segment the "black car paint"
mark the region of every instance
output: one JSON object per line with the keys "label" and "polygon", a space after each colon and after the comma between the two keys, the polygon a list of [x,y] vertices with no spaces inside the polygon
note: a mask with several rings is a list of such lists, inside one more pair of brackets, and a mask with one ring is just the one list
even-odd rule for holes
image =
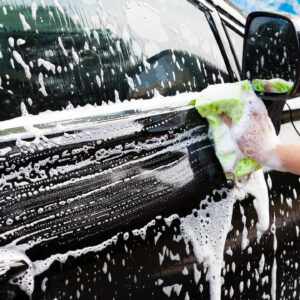
{"label": "black car paint", "polygon": [[[74,165],[90,158],[96,164],[52,179],[57,183],[83,176],[88,178],[78,185],[70,183],[64,191],[42,190],[41,196],[31,196],[13,200],[14,194],[22,194],[27,188],[17,187],[18,180],[12,180],[13,188],[6,188],[0,193],[1,200],[10,195],[11,200],[5,200],[1,206],[1,233],[39,219],[36,208],[50,204],[55,205],[42,215],[48,216],[54,212],[59,215],[50,225],[46,222],[39,227],[46,237],[56,236],[56,240],[43,242],[29,251],[28,256],[33,260],[42,259],[53,253],[64,253],[69,250],[98,244],[115,234],[144,226],[156,216],[166,217],[173,213],[183,216],[191,212],[213,189],[222,187],[225,180],[209,139],[199,140],[200,135],[208,131],[207,124],[191,109],[169,111],[156,115],[135,117],[134,122],[143,125],[143,131],[109,139],[98,145],[96,139],[91,138],[89,142],[66,143],[64,147],[54,147],[29,153],[28,148],[15,147],[15,141],[7,141],[1,148],[12,146],[14,152],[2,162],[3,175],[11,169],[18,170],[32,162],[33,164],[48,158],[59,157],[54,163],[55,167]],[[44,273],[36,277],[33,299],[66,299],[80,297],[84,299],[169,299],[162,289],[162,285],[183,284],[179,294],[171,292],[170,299],[185,299],[186,292],[191,299],[208,299],[209,290],[202,264],[198,265],[192,249],[187,253],[185,244],[180,237],[179,221],[175,220],[169,227],[162,218],[156,218],[156,225],[148,227],[145,239],[130,233],[130,238],[125,240],[120,233],[117,243],[98,253],[90,253],[77,258],[71,257],[63,264],[56,262]],[[235,205],[232,221],[233,229],[228,234],[224,253],[230,246],[233,251],[233,256],[224,254],[226,274],[222,288],[223,299],[230,298],[230,288],[234,290],[234,299],[261,299],[270,293],[271,266],[275,255],[278,263],[277,298],[299,298],[299,272],[297,267],[299,243],[295,225],[299,226],[297,193],[293,193],[293,187],[299,192],[299,177],[272,171],[269,175],[272,180],[270,216],[272,222],[275,213],[276,220],[278,247],[274,255],[271,230],[264,234],[260,243],[256,243],[256,231],[250,221],[256,217],[251,198],[242,202],[248,222],[250,245],[253,250],[251,254],[240,249],[242,225],[239,203]],[[195,176],[180,188],[146,175],[147,170],[157,169],[163,174],[163,168],[170,168],[170,163],[182,161],[190,164]],[[166,135],[169,143],[178,145],[178,151],[163,151],[169,147],[162,142],[149,151],[121,153],[115,157],[112,153],[106,160],[97,162],[96,152],[101,149],[109,150],[121,145],[140,142],[144,143],[154,137],[159,139]],[[10,84],[15,80],[19,96],[13,96],[8,104],[14,109],[1,115],[2,120],[19,114],[20,95],[33,93],[36,87],[22,83],[25,79],[16,76]],[[96,191],[95,202],[87,206],[86,198],[78,208],[68,204],[67,208],[56,205],[66,198],[87,192]],[[28,297],[14,285],[2,283],[0,287],[0,299],[22,299]],[[75,94],[73,105],[94,101],[98,92],[84,87]],[[117,168],[120,183],[106,194],[97,192],[98,187],[115,182],[116,178],[107,176],[110,165],[109,158]],[[126,114],[120,118],[98,121],[92,127],[96,131],[108,125],[112,130],[126,122]],[[204,9],[220,46],[226,43],[218,33],[220,29],[213,21],[208,9]],[[166,53],[148,60],[152,66],[158,61],[167,67],[172,53]],[[38,228],[26,227],[19,235],[0,241],[2,247],[14,239],[34,232]],[[8,217],[14,217],[21,212],[25,212],[28,219],[16,221],[9,228],[4,224]],[[263,252],[266,257],[265,268],[256,280],[253,269],[257,269]],[[47,108],[46,99],[40,102],[41,107],[28,108],[33,115]],[[135,96],[128,94],[128,86],[121,98],[147,96],[147,92],[141,90]],[[67,102],[53,101],[49,108],[56,110],[66,106]],[[49,161],[41,167],[47,176],[53,164]],[[78,130],[61,135],[67,140],[69,135],[79,135],[86,131]],[[235,74],[231,68],[234,62],[225,57],[229,74]],[[66,154],[85,146],[85,150],[74,156]],[[107,88],[108,92],[104,100],[112,99],[114,95],[111,88]],[[159,253],[168,252],[162,264],[159,263]],[[136,181],[124,182],[130,176],[140,175]],[[65,210],[75,208],[72,216],[64,216]],[[116,208],[127,215],[116,219]],[[213,194],[214,201],[222,201],[223,195]],[[293,198],[292,209],[286,203],[286,198]],[[163,233],[156,243],[152,242],[159,231]],[[171,259],[171,253],[180,255],[180,260]],[[182,181],[185,181],[185,168],[181,167]],[[97,179],[89,180],[89,174],[98,174]],[[223,55],[228,54],[228,47],[221,47]],[[54,94],[52,99],[63,99],[63,95]],[[244,281],[244,292],[240,292],[240,281]],[[69,223],[56,231],[63,220]],[[174,94],[175,90],[160,91],[165,94]],[[45,181],[39,180],[38,187],[45,186]],[[140,74],[148,74],[142,65]],[[247,268],[248,262],[254,267],[250,272]],[[16,37],[29,35],[17,32]],[[189,271],[186,275],[182,274],[184,267]],[[46,36],[47,44],[54,40]],[[123,84],[120,78],[115,78],[118,84]],[[252,281],[248,289],[246,283],[248,279]],[[126,166],[125,161],[133,162],[130,166]],[[192,133],[187,137],[183,134],[187,131]],[[188,152],[184,154],[180,150],[187,148]],[[101,215],[104,208],[109,213]],[[269,281],[261,280],[268,275]],[[227,81],[235,80],[229,75]],[[65,235],[71,228],[72,234]],[[284,203],[280,198],[284,194]],[[5,40],[10,35],[5,33]],[[5,98],[0,93],[0,100]],[[108,271],[104,272],[106,264]]]}

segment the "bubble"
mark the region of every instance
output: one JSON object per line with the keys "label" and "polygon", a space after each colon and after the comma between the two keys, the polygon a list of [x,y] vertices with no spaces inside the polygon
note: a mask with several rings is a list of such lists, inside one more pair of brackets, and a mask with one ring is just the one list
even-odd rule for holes
{"label": "bubble", "polygon": [[9,217],[6,221],[6,224],[9,226],[13,224],[13,220],[10,218]]}

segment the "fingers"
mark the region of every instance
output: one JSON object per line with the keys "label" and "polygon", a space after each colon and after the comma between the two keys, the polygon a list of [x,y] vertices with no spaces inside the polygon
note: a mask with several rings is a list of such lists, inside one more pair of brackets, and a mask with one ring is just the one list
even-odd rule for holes
{"label": "fingers", "polygon": [[273,91],[273,87],[272,87],[271,83],[267,82],[264,84],[264,88],[265,92],[272,92]]}
{"label": "fingers", "polygon": [[223,121],[228,127],[232,127],[232,119],[224,113],[223,112],[220,116]]}

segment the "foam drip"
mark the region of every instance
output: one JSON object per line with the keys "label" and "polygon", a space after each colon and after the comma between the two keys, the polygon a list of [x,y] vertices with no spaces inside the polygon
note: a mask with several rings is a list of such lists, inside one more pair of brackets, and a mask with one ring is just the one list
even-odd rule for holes
{"label": "foam drip", "polygon": [[[223,257],[224,247],[228,232],[231,230],[231,223],[234,203],[238,200],[243,200],[248,193],[255,197],[255,208],[258,216],[257,229],[258,242],[264,231],[268,229],[269,225],[269,201],[268,192],[264,176],[262,171],[258,171],[251,176],[248,183],[242,189],[236,188],[230,191],[226,190],[227,196],[219,202],[214,202],[211,197],[207,197],[201,204],[200,208],[183,219],[181,225],[181,231],[184,239],[187,244],[191,242],[196,257],[199,264],[203,263],[204,267],[208,269],[206,277],[210,284],[210,292],[211,300],[217,300],[221,299],[221,287],[222,283],[221,272],[224,264]],[[217,191],[221,195],[225,190]],[[244,240],[247,240],[246,232],[244,238]],[[245,248],[248,246],[244,244],[243,247]]]}
{"label": "foam drip", "polygon": [[[210,294],[212,300],[217,300],[221,299],[221,286],[222,284],[221,271],[224,265],[223,257],[225,241],[228,233],[232,227],[231,223],[234,203],[238,200],[243,200],[248,193],[255,197],[255,207],[258,215],[257,230],[258,240],[269,225],[268,191],[262,170],[252,174],[248,184],[242,188],[236,188],[230,191],[226,190],[214,191],[222,195],[226,192],[226,197],[219,202],[214,202],[210,196],[201,201],[201,206],[198,210],[194,210],[193,213],[181,219],[181,233],[186,243],[191,242],[193,246],[195,255],[199,264],[204,263],[204,269],[207,269],[206,278],[210,284]],[[65,253],[60,253],[52,255],[44,260],[32,261],[27,257],[25,253],[28,248],[25,244],[17,245],[14,243],[0,249],[0,257],[6,260],[23,260],[30,266],[25,272],[11,280],[11,283],[16,284],[31,297],[34,290],[34,278],[48,270],[55,261],[65,263],[70,256],[76,258],[89,253],[96,253],[117,242],[119,235],[118,234],[98,245],[69,251]],[[141,229],[131,231],[133,235],[139,235],[145,240],[148,226],[152,227],[156,224],[154,219]],[[166,218],[166,224],[171,224],[173,220],[178,219],[179,215],[173,215],[169,218]],[[128,239],[128,233],[126,233],[123,240]]]}
{"label": "foam drip", "polygon": [[118,234],[98,245],[76,250],[69,251],[65,253],[52,255],[46,259],[32,262],[21,249],[22,249],[22,244],[19,251],[18,246],[12,247],[10,246],[4,247],[0,249],[0,257],[5,261],[9,261],[13,260],[20,261],[25,261],[29,266],[27,270],[21,274],[13,278],[10,282],[19,286],[25,293],[31,297],[34,290],[34,278],[48,270],[52,264],[56,261],[61,263],[65,263],[70,256],[76,258],[89,253],[94,253],[99,252],[111,245],[116,243],[118,239]]}

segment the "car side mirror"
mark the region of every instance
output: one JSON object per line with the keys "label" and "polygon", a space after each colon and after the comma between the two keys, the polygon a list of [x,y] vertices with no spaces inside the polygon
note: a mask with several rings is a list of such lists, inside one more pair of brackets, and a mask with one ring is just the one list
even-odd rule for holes
{"label": "car side mirror", "polygon": [[244,45],[242,78],[251,80],[258,79],[271,79],[280,78],[291,83],[291,87],[288,92],[269,92],[259,93],[264,100],[285,100],[300,95],[300,46],[299,42],[300,36],[300,18],[294,15],[266,12],[254,12],[249,14],[246,24]]}

